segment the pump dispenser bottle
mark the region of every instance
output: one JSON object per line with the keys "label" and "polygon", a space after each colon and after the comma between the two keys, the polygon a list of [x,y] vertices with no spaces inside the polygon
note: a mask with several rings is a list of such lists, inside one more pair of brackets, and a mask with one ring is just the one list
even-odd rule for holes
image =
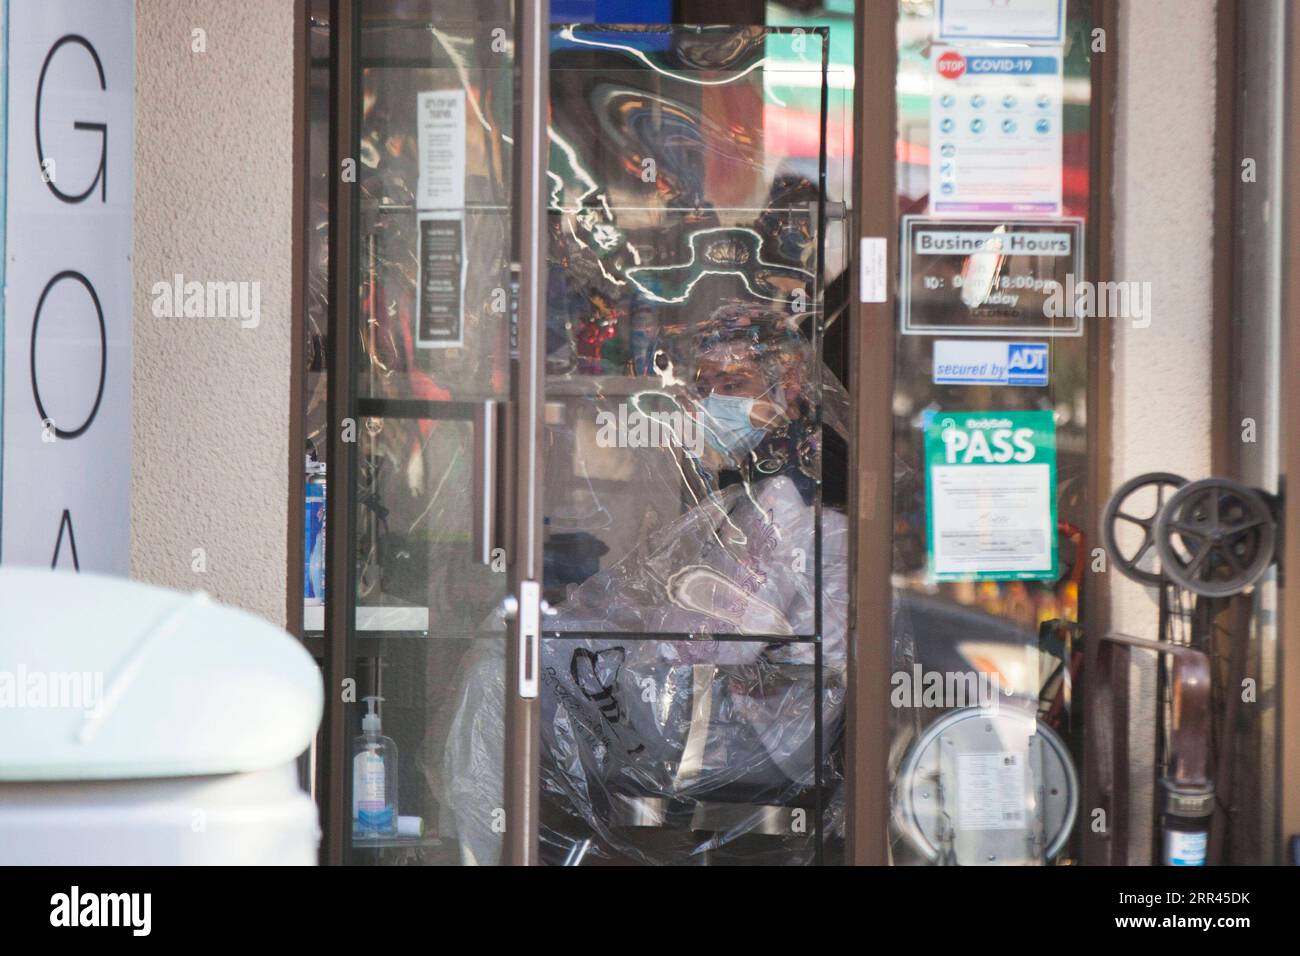
{"label": "pump dispenser bottle", "polygon": [[382,734],[381,719],[376,706],[384,698],[375,696],[363,697],[368,709],[362,720],[362,734],[354,738],[353,777],[353,820],[354,838],[378,838],[397,836],[398,810],[397,750],[395,742]]}

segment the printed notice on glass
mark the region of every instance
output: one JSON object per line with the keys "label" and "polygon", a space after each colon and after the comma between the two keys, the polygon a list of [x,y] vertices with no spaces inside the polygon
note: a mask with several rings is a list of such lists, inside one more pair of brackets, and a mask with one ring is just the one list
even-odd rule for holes
{"label": "printed notice on glass", "polygon": [[1062,207],[1062,57],[1061,48],[1025,48],[1020,50],[984,45],[955,47],[935,46],[932,51],[930,146],[930,208],[933,215],[1060,215]]}
{"label": "printed notice on glass", "polygon": [[1026,792],[1025,753],[1010,751],[979,754],[961,754],[957,756],[959,821],[962,830],[986,830],[1023,829],[1026,825]]}
{"label": "printed notice on glass", "polygon": [[927,548],[930,573],[933,580],[1054,580],[1058,575],[1056,524],[1056,446],[1054,413],[1046,411],[1025,412],[930,412],[925,423]]}
{"label": "printed notice on glass", "polygon": [[419,159],[416,205],[418,209],[462,210],[465,202],[466,150],[466,107],[464,90],[456,89],[422,92],[417,95],[417,140]]}
{"label": "printed notice on glass", "polygon": [[1065,0],[937,0],[938,39],[943,42],[1000,41],[1061,44],[1064,40],[1065,18]]}
{"label": "printed notice on glass", "polygon": [[979,220],[904,216],[900,246],[901,278],[899,289],[900,330],[906,335],[1078,337],[1084,330],[1080,311],[1067,306],[1078,278],[1084,274],[1083,220],[1077,219],[1026,220],[1020,219]]}
{"label": "printed notice on glass", "polygon": [[418,217],[418,257],[419,275],[417,289],[417,346],[421,348],[447,348],[463,346],[463,311],[466,262],[462,213],[443,212],[439,213],[420,213]]}

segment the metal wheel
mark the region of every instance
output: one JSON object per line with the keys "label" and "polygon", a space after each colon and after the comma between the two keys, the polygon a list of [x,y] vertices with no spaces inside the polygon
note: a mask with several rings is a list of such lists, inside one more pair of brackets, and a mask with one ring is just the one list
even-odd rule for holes
{"label": "metal wheel", "polygon": [[1224,597],[1241,592],[1258,581],[1274,558],[1275,530],[1273,515],[1260,494],[1248,487],[1226,479],[1210,478],[1188,484],[1176,492],[1159,512],[1155,528],[1155,542],[1165,575],[1173,582],[1197,594],[1208,597]]}
{"label": "metal wheel", "polygon": [[[1154,530],[1155,523],[1171,493],[1187,484],[1186,479],[1176,474],[1163,472],[1155,472],[1137,476],[1122,484],[1111,497],[1103,513],[1102,526],[1103,541],[1106,551],[1115,567],[1128,578],[1147,585],[1158,586],[1164,580],[1160,566],[1156,561]],[[1127,524],[1141,529],[1141,539],[1136,549],[1131,547],[1133,534],[1125,535],[1123,529]],[[1141,514],[1151,502],[1154,498],[1154,510],[1148,515]],[[1141,565],[1144,559],[1148,560],[1148,566]],[[1130,545],[1126,550],[1121,544]]]}

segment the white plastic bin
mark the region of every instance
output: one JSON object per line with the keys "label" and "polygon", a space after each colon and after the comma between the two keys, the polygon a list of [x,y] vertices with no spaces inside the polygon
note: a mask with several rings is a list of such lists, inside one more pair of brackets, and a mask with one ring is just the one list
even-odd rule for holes
{"label": "white plastic bin", "polygon": [[323,691],[318,666],[295,639],[255,615],[217,605],[201,594],[184,594],[115,578],[28,569],[0,569],[0,864],[315,864],[320,833],[315,806],[299,784],[296,759],[309,747],[323,712]]}

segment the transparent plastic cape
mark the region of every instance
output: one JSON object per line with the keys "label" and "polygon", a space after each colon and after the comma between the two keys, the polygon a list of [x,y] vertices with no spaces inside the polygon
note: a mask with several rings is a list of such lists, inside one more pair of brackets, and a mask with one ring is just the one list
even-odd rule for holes
{"label": "transparent plastic cape", "polygon": [[[646,545],[577,587],[544,627],[567,635],[542,641],[542,728],[543,842],[567,855],[579,847],[586,852],[644,863],[690,862],[700,855],[751,836],[751,856],[777,851],[785,862],[808,862],[814,853],[816,676],[814,646],[790,638],[814,633],[814,511],[788,477],[777,476],[717,492],[651,537]],[[486,639],[468,656],[447,709],[450,728],[440,776],[452,823],[477,862],[497,859],[502,838],[485,808],[502,806],[503,643]],[[824,828],[837,833],[841,823],[841,776],[834,753],[842,725],[847,607],[847,523],[842,513],[827,509],[822,516]],[[713,639],[649,640],[638,635],[666,632],[713,635]],[[748,640],[743,634],[768,634],[769,640]]]}

